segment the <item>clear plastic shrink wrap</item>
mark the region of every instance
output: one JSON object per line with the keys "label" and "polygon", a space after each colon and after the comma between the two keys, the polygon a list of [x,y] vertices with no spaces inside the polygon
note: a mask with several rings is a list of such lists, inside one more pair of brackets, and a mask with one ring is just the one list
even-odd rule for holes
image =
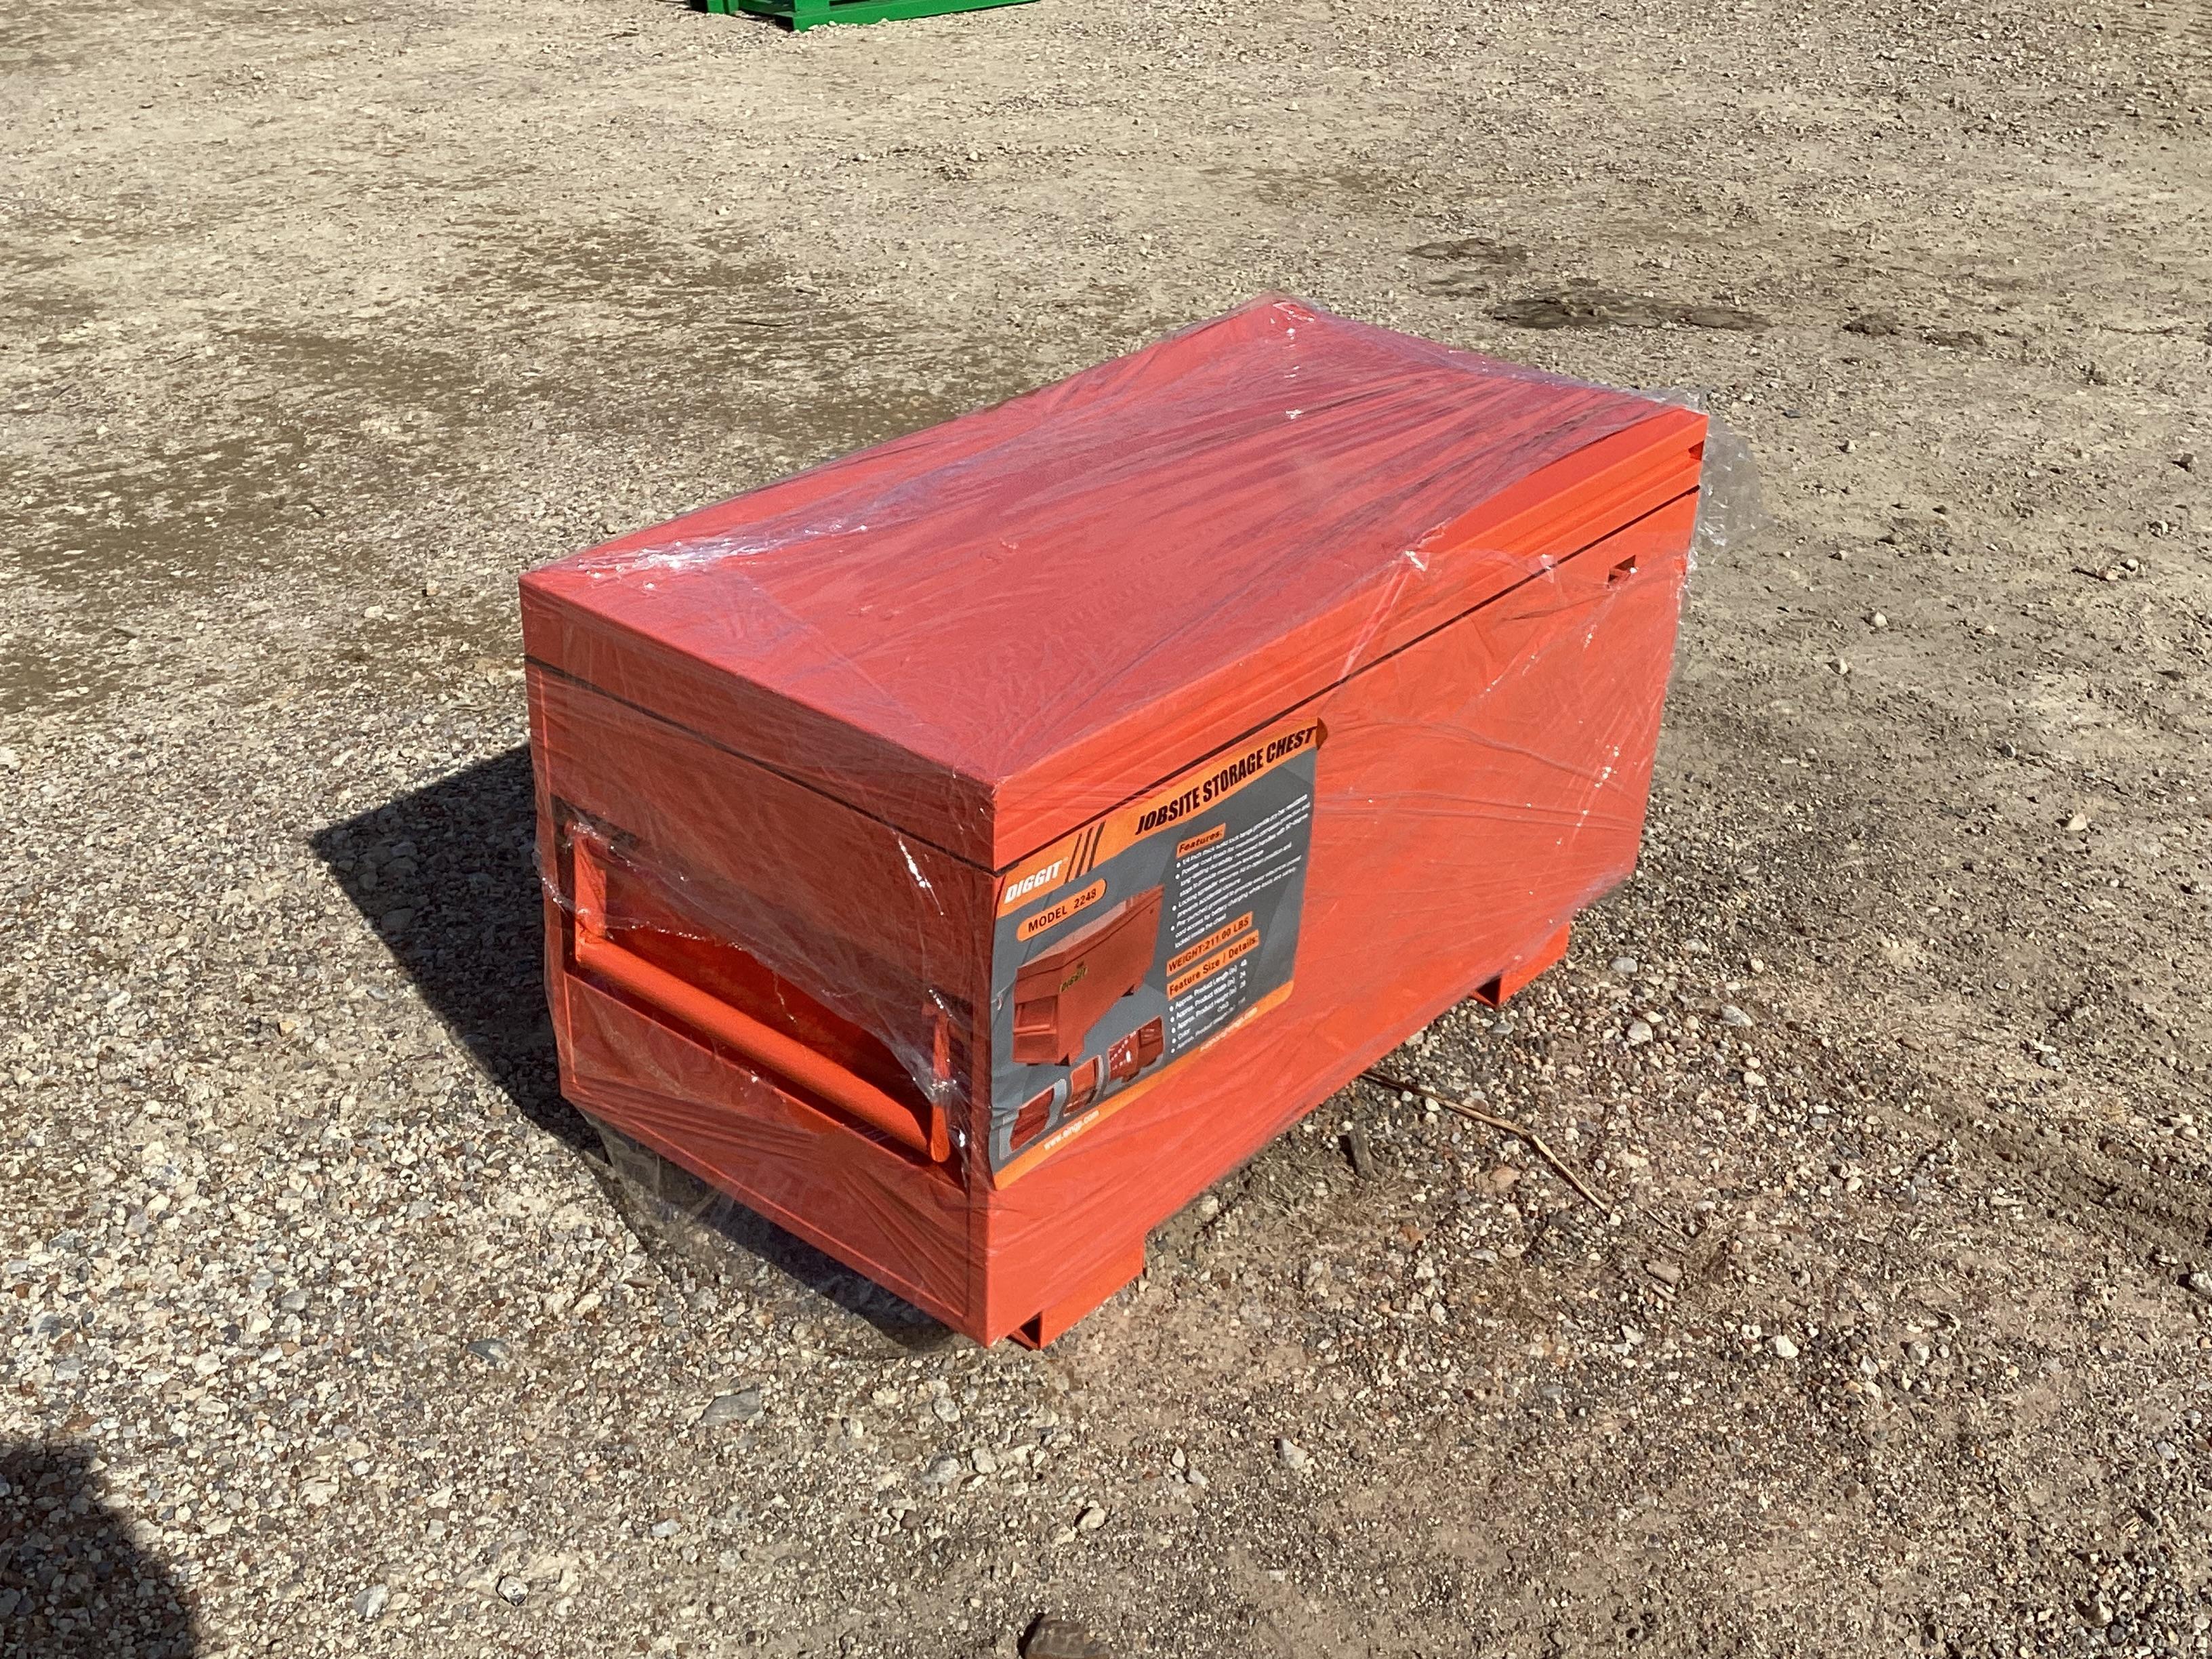
{"label": "clear plastic shrink wrap", "polygon": [[1698,504],[1706,419],[1680,404],[1536,374],[1272,297],[1058,384],[569,557],[522,581],[550,994],[566,1092],[582,1109],[977,1340],[1048,1340],[1138,1271],[1146,1231],[1458,999],[1506,993],[1557,957],[1571,917],[1633,869]]}

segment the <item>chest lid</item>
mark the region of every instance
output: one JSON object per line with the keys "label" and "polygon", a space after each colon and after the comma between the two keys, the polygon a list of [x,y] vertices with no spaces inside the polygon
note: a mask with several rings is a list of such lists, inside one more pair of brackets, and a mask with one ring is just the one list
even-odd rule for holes
{"label": "chest lid", "polygon": [[532,659],[790,776],[976,866],[998,871],[1213,749],[1697,484],[1704,417],[1656,399],[1552,377],[1271,297],[1045,388],[572,556],[522,579],[526,649]]}

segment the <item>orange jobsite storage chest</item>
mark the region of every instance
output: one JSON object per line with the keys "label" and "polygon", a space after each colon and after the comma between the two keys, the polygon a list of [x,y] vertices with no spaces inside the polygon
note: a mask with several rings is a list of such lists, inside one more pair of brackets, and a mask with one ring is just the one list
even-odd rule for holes
{"label": "orange jobsite storage chest", "polygon": [[1059,384],[570,557],[522,581],[551,1004],[566,1091],[578,1105],[977,1340],[1049,1340],[1141,1269],[1146,1231],[1458,999],[1507,994],[1559,957],[1571,918],[1634,866],[1696,509],[1706,422],[1687,408],[1537,374],[1271,298]]}

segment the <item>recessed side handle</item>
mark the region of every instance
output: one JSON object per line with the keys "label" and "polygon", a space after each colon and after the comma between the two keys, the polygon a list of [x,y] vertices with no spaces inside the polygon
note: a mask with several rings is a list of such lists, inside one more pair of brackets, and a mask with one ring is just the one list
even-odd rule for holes
{"label": "recessed side handle", "polygon": [[574,890],[573,956],[578,967],[725,1045],[755,1066],[797,1085],[936,1163],[950,1159],[949,1131],[942,1108],[931,1104],[927,1127],[914,1109],[816,1050],[612,941],[606,928],[605,843],[579,829],[573,837]]}

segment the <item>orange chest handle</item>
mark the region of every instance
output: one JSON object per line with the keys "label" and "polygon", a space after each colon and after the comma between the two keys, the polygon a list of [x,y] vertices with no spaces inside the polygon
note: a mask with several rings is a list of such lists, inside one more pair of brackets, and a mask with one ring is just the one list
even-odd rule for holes
{"label": "orange chest handle", "polygon": [[825,1055],[613,942],[608,933],[605,909],[605,843],[580,830],[573,837],[574,879],[574,956],[578,967],[718,1041],[754,1066],[793,1084],[936,1163],[950,1158],[949,1135],[944,1110],[933,1103],[926,1127],[914,1110]]}

